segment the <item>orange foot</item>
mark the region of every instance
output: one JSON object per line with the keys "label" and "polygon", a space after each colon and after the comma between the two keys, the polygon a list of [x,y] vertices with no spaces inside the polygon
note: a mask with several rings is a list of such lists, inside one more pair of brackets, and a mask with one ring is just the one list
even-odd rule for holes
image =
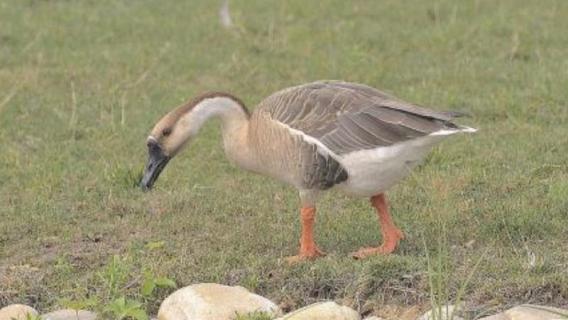
{"label": "orange foot", "polygon": [[356,259],[362,259],[366,258],[370,256],[382,254],[390,254],[395,250],[399,240],[404,239],[404,235],[401,230],[397,229],[389,229],[389,235],[385,238],[385,242],[381,246],[377,247],[365,247],[361,248],[357,251],[351,254],[352,257]]}
{"label": "orange foot", "polygon": [[300,250],[300,253],[297,255],[289,257],[286,258],[286,261],[290,264],[294,264],[305,261],[309,260],[313,260],[326,255],[326,253],[325,253],[315,246],[313,249],[309,250]]}

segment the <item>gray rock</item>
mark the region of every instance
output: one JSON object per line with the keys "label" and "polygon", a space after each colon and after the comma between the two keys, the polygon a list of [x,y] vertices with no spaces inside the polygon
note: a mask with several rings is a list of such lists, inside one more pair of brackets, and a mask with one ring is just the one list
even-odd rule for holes
{"label": "gray rock", "polygon": [[534,305],[522,305],[510,309],[501,313],[491,316],[485,317],[478,320],[555,320],[568,319],[568,310],[559,309],[557,308]]}
{"label": "gray rock", "polygon": [[246,314],[259,311],[268,313],[277,316],[281,314],[281,312],[277,305],[265,298],[251,293],[244,288],[239,286],[233,287],[216,284],[208,284],[206,283],[193,285],[177,290],[165,299],[160,306],[158,313],[158,320],[230,320],[234,319],[236,314]]}
{"label": "gray rock", "polygon": [[18,304],[14,304],[3,307],[0,311],[0,320],[10,320],[14,319],[19,320],[25,320],[28,314],[34,316],[38,315],[38,312],[33,308],[26,305]]}
{"label": "gray rock", "polygon": [[361,318],[357,312],[349,307],[341,306],[334,302],[322,302],[320,303],[316,303],[297,310],[277,319],[278,320],[360,320]]}
{"label": "gray rock", "polygon": [[50,313],[44,314],[41,317],[42,320],[94,320],[97,318],[97,314],[92,312],[83,310],[64,309],[62,310],[58,310]]}

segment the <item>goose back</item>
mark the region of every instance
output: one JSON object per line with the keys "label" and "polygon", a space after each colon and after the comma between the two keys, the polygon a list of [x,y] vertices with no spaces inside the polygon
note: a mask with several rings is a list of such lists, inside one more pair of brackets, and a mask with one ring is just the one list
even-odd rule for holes
{"label": "goose back", "polygon": [[261,114],[269,120],[277,122],[293,130],[300,132],[322,144],[332,153],[339,156],[353,152],[387,146],[424,136],[443,130],[460,130],[459,126],[450,121],[459,113],[433,111],[398,99],[366,85],[337,81],[319,81],[282,90],[268,97],[260,103],[255,113]]}

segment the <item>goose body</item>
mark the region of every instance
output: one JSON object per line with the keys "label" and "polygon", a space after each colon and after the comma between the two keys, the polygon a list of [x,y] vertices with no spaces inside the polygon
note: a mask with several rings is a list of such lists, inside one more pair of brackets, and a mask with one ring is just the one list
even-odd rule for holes
{"label": "goose body", "polygon": [[452,122],[457,113],[433,111],[398,99],[366,85],[337,81],[318,81],[278,91],[261,101],[253,113],[249,114],[242,102],[233,96],[225,93],[212,93],[201,96],[169,113],[157,123],[148,138],[149,160],[145,175],[141,183],[143,188],[150,188],[167,161],[195,136],[204,122],[211,117],[221,117],[224,147],[227,157],[235,164],[245,169],[278,179],[299,189],[301,203],[302,231],[300,254],[292,260],[317,257],[323,253],[315,246],[312,233],[317,199],[320,192],[336,187],[348,194],[361,197],[371,197],[371,203],[377,210],[382,227],[384,244],[380,247],[360,249],[354,256],[361,258],[376,253],[391,253],[403,234],[394,225],[389,213],[384,192],[401,180],[425,157],[432,147],[451,135],[463,132],[475,132],[475,129],[458,125]]}

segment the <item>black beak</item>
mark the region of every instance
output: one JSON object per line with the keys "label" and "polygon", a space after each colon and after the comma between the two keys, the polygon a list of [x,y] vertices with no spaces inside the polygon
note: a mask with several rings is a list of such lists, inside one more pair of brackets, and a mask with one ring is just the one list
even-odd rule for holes
{"label": "black beak", "polygon": [[148,160],[147,164],[145,168],[144,174],[140,182],[140,187],[145,191],[150,190],[164,168],[167,164],[171,157],[166,156],[160,147],[157,143],[149,143],[148,148]]}

